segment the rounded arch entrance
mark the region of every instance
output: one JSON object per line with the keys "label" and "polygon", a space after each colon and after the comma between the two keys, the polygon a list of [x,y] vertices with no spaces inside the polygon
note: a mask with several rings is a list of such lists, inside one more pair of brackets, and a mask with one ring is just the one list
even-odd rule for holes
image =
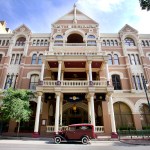
{"label": "rounded arch entrance", "polygon": [[65,105],[64,103],[63,109],[62,124],[65,125],[80,123],[88,123],[88,109],[87,104],[81,103],[75,103],[69,104],[71,103],[66,103]]}
{"label": "rounded arch entrance", "polygon": [[129,106],[123,102],[119,101],[117,102],[116,102],[113,104],[114,108],[115,120],[116,124],[116,128],[119,129],[125,129],[134,128],[134,123],[133,119],[132,112]]}
{"label": "rounded arch entrance", "polygon": [[83,43],[83,38],[80,34],[76,33],[74,33],[70,34],[67,38],[67,43]]}

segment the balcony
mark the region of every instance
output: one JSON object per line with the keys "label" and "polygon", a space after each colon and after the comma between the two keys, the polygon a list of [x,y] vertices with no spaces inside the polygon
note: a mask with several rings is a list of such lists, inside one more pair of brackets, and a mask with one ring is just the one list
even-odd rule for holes
{"label": "balcony", "polygon": [[45,55],[47,56],[51,55],[62,56],[69,56],[67,55],[72,56],[106,56],[106,52],[105,51],[101,51],[89,50],[57,50],[53,51],[45,51]]}
{"label": "balcony", "polygon": [[[59,86],[63,86],[61,87],[65,86],[66,88],[66,86],[73,87],[86,87],[91,86],[90,82],[86,80],[87,81],[61,81]],[[92,86],[95,87],[106,87],[107,86],[107,82],[105,81],[93,81]],[[53,86],[57,86],[57,84],[58,86],[57,81],[48,80],[44,80],[43,82],[43,86],[49,86],[47,87]]]}
{"label": "balcony", "polygon": [[57,42],[59,43],[54,43],[54,46],[97,46],[97,44],[95,43],[67,43]]}

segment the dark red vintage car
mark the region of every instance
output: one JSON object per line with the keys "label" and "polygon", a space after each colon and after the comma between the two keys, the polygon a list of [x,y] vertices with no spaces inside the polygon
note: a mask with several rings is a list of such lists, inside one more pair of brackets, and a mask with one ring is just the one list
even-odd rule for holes
{"label": "dark red vintage car", "polygon": [[94,133],[94,129],[93,125],[89,124],[71,124],[73,125],[69,125],[67,129],[63,131],[59,131],[57,135],[56,133],[54,137],[54,142],[57,144],[61,143],[63,141],[80,141],[84,144],[88,144],[91,139],[95,139],[96,138],[96,134]]}

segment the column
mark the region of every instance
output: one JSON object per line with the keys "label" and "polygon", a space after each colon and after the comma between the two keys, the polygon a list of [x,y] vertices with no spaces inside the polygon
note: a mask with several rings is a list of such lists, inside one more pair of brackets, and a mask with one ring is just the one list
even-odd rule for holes
{"label": "column", "polygon": [[38,98],[37,102],[36,115],[35,121],[34,132],[33,137],[39,137],[39,126],[40,114],[41,106],[41,102],[42,92],[38,92]]}
{"label": "column", "polygon": [[62,61],[57,62],[59,63],[58,66],[58,71],[57,84],[60,85],[60,81],[61,73],[61,69]]}
{"label": "column", "polygon": [[110,76],[108,67],[108,63],[106,61],[105,64],[106,73],[107,81],[107,85],[110,85]]}
{"label": "column", "polygon": [[63,81],[64,77],[64,69],[61,74],[61,81]]}
{"label": "column", "polygon": [[112,94],[110,93],[108,94],[109,98],[109,102],[110,112],[111,126],[112,130],[111,138],[118,138],[118,136],[116,132],[116,126],[115,121],[114,110],[113,103]]}
{"label": "column", "polygon": [[93,61],[90,61],[88,62],[89,66],[89,77],[90,85],[92,85],[92,64],[91,66],[92,62]]}
{"label": "column", "polygon": [[56,93],[56,103],[55,116],[55,124],[54,131],[57,135],[59,128],[59,116],[60,112],[59,114],[60,104],[60,93]]}
{"label": "column", "polygon": [[63,105],[63,98],[61,96],[60,105],[60,126],[62,126],[62,117]]}
{"label": "column", "polygon": [[91,102],[89,97],[87,98],[88,104],[88,122],[91,123]]}
{"label": "column", "polygon": [[94,127],[95,130],[95,115],[94,102],[94,93],[88,93],[90,94],[90,98],[91,110],[91,123]]}
{"label": "column", "polygon": [[90,73],[86,72],[87,76],[87,80],[89,83],[89,74]]}
{"label": "column", "polygon": [[45,63],[43,62],[42,61],[42,65],[40,77],[40,82],[43,82],[44,72],[45,67]]}

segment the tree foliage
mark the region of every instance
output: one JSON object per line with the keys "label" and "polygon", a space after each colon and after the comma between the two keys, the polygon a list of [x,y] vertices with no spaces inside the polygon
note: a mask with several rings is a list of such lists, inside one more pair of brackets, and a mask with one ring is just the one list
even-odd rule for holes
{"label": "tree foliage", "polygon": [[144,9],[146,9],[148,12],[150,9],[150,0],[139,0],[141,8]]}
{"label": "tree foliage", "polygon": [[29,121],[32,111],[30,108],[29,100],[34,96],[32,92],[27,90],[15,90],[11,88],[8,88],[4,93],[3,103],[2,105],[1,112],[3,116],[3,119],[7,120],[11,119],[16,121],[17,123],[18,121],[18,131],[19,133],[20,123],[22,121]]}

